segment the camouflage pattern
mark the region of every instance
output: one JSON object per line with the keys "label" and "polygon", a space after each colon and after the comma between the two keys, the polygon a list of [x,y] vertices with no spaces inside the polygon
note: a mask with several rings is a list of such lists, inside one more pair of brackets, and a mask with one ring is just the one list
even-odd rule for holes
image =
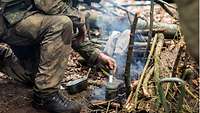
{"label": "camouflage pattern", "polygon": [[[25,83],[29,83],[33,82],[34,86],[34,91],[44,94],[48,94],[56,91],[60,88],[60,83],[64,76],[64,71],[66,67],[68,56],[73,49],[78,52],[87,60],[92,64],[96,62],[98,56],[100,51],[96,49],[94,45],[88,41],[84,41],[78,44],[76,40],[72,38],[74,37],[73,30],[73,23],[68,16],[62,16],[64,11],[62,11],[59,9],[66,6],[59,0],[42,0],[35,0],[36,6],[47,14],[35,13],[28,16],[13,26],[8,28],[8,33],[1,39],[6,43],[11,46],[13,51],[9,48],[0,47],[0,50],[5,51],[9,51],[9,56],[13,56],[14,59],[11,59],[1,62],[0,63],[2,66],[1,70],[11,76],[17,80]],[[3,53],[5,54],[0,55],[4,60],[7,54]],[[58,5],[58,11],[53,9]],[[28,48],[26,47],[31,47],[26,50],[23,53],[22,50]],[[13,62],[16,62],[16,64],[14,67]],[[10,12],[8,12],[12,15],[16,15]],[[72,39],[75,43],[72,43]],[[56,13],[61,13],[59,15]]]}
{"label": "camouflage pattern", "polygon": [[11,25],[16,23],[23,19],[24,17],[28,17],[27,16],[32,14],[32,13],[28,11],[31,10],[33,8],[31,0],[26,0],[28,1],[22,0],[1,0],[2,3],[0,4],[5,4],[4,13],[4,15],[3,13],[5,19],[6,19],[9,24],[11,24]]}
{"label": "camouflage pattern", "polygon": [[[79,13],[76,9],[71,7],[61,0],[2,0],[2,2],[6,3],[6,6],[4,14],[5,19],[12,25],[29,16],[33,14],[38,12],[41,13],[49,15],[65,15],[70,17],[74,16],[79,17]],[[38,10],[35,10],[36,9]]]}
{"label": "camouflage pattern", "polygon": [[31,84],[33,83],[32,78],[31,76],[27,75],[25,70],[24,69],[20,64],[19,60],[15,55],[14,53],[8,45],[4,43],[0,43],[0,71],[10,76],[15,79],[15,80],[20,82],[24,84]]}

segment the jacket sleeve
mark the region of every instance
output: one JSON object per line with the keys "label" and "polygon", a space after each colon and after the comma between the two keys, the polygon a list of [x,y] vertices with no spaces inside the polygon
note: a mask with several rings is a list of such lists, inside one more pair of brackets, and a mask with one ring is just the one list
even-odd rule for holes
{"label": "jacket sleeve", "polygon": [[80,43],[75,41],[72,42],[72,48],[77,52],[90,64],[96,64],[98,59],[98,57],[101,52],[97,47],[97,46],[88,40],[86,41],[84,41]]}

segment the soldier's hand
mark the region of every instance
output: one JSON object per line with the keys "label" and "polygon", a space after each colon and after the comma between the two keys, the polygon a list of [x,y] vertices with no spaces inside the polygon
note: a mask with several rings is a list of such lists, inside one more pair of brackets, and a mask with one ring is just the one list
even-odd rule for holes
{"label": "soldier's hand", "polygon": [[109,69],[113,71],[113,75],[116,71],[117,65],[115,59],[114,59],[107,55],[103,53],[100,53],[98,59],[98,60],[104,64],[105,64],[105,66]]}

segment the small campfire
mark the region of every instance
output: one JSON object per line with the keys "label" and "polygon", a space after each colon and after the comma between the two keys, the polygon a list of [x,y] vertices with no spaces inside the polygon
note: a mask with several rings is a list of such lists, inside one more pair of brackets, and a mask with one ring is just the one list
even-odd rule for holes
{"label": "small campfire", "polygon": [[[86,85],[80,85],[71,90],[69,91],[75,90],[75,93],[66,95],[81,104],[87,105],[86,110],[92,113],[125,113],[129,112],[144,113],[152,113],[156,112],[160,113],[164,112],[169,113],[179,112],[188,113],[195,113],[199,112],[199,80],[200,82],[198,65],[186,50],[186,45],[184,41],[184,37],[180,31],[179,20],[177,9],[175,4],[162,3],[152,3],[151,1],[119,0],[103,0],[99,3],[92,3],[90,7],[81,3],[78,7],[79,10],[86,15],[86,25],[88,33],[88,39],[106,54],[114,58],[117,63],[117,72],[113,75],[100,67],[100,66],[90,67],[84,64],[84,60],[77,52],[72,52],[69,58],[67,68],[65,72],[65,76],[63,80],[61,89],[66,90],[70,90],[66,87],[69,82],[86,78]],[[0,81],[6,79],[5,75],[0,74]],[[7,109],[7,105],[4,103],[0,102],[1,107]],[[32,100],[25,95],[23,99],[30,101]],[[6,95],[1,92],[0,96],[4,97]],[[3,113],[9,112],[5,110],[1,111]],[[81,89],[77,91],[77,87]],[[73,85],[77,83],[72,83]]]}

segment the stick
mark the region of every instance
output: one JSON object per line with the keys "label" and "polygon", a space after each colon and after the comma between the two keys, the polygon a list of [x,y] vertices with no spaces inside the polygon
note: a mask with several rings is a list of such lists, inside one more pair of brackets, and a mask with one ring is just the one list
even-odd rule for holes
{"label": "stick", "polygon": [[180,40],[179,44],[180,48],[177,55],[173,68],[172,75],[172,77],[175,77],[177,68],[181,57],[181,55],[184,49],[184,43],[183,38],[181,39]]}
{"label": "stick", "polygon": [[168,82],[176,82],[180,84],[180,96],[178,102],[178,104],[177,113],[181,113],[180,112],[182,108],[183,101],[185,94],[185,83],[182,79],[173,77],[171,78],[164,78],[160,80],[159,81],[158,86],[159,90],[158,88],[159,94],[159,95],[161,102],[163,105],[165,109],[165,112],[168,113],[169,113],[169,108],[166,102],[166,99],[163,92],[162,84]]}
{"label": "stick", "polygon": [[145,79],[144,77],[143,87],[142,87],[144,95],[147,97],[151,96],[150,95],[147,89],[148,84],[148,80],[149,81],[152,74],[153,74],[154,68],[153,66],[146,75]]}
{"label": "stick", "polygon": [[[172,84],[169,83],[168,82],[166,87],[165,94],[165,98],[168,94],[168,90],[169,92],[170,86]],[[172,77],[171,73],[169,77],[171,78]]]}
{"label": "stick", "polygon": [[114,107],[112,108],[118,107],[119,109],[120,105],[121,104],[113,102],[113,100],[109,101],[97,100],[95,101],[94,101],[91,103],[93,107],[94,106],[105,106],[109,103],[110,103],[110,107]]}
{"label": "stick", "polygon": [[133,91],[131,91],[130,95],[129,95],[127,100],[125,104],[125,106],[130,103],[130,102],[132,99],[133,95]]}
{"label": "stick", "polygon": [[[155,50],[154,59],[154,68],[155,66],[154,71],[154,77],[156,84],[157,88],[156,86],[156,93],[157,95],[160,94],[161,91],[162,95],[164,95],[164,91],[163,91],[162,87],[159,87],[160,77],[160,64],[159,66],[160,62],[159,64],[160,60],[160,56],[161,50],[164,44],[164,35],[160,33],[158,35],[158,42]],[[158,101],[157,102],[158,104]]]}
{"label": "stick", "polygon": [[177,8],[170,4],[162,0],[156,0],[157,3],[161,3],[167,5],[167,6],[176,10],[177,10]]}
{"label": "stick", "polygon": [[109,112],[110,104],[112,102],[108,102],[108,104],[106,112],[107,113]]}
{"label": "stick", "polygon": [[185,88],[185,89],[188,94],[195,99],[198,100],[198,97],[193,94],[186,85]]}
{"label": "stick", "polygon": [[149,52],[151,39],[153,34],[153,23],[154,19],[153,21],[154,17],[153,19],[154,13],[154,0],[151,0],[151,5],[150,18],[150,24],[148,36],[148,42],[147,40],[148,45],[147,43],[146,53],[146,57],[148,53]]}
{"label": "stick", "polygon": [[133,23],[131,26],[131,31],[129,44],[128,49],[127,58],[125,70],[125,75],[124,73],[125,77],[124,75],[125,78],[126,92],[127,97],[130,93],[131,91],[131,79],[130,70],[132,58],[132,54],[134,42],[135,33],[138,20],[138,15],[136,12],[135,17]]}
{"label": "stick", "polygon": [[165,4],[158,2],[159,5],[171,16],[175,19],[177,20],[178,19],[176,15],[173,14],[173,13]]}
{"label": "stick", "polygon": [[156,45],[157,39],[157,34],[156,34],[153,42],[151,48],[149,55],[147,59],[147,61],[144,68],[139,81],[136,89],[134,102],[135,106],[136,109],[137,105],[138,97],[139,90],[142,84],[142,82],[145,77],[146,70],[148,67],[150,62],[151,56],[152,56]]}
{"label": "stick", "polygon": [[159,64],[160,60],[158,59],[160,59],[160,55],[162,48],[164,44],[164,35],[160,33],[158,35],[158,41],[155,51],[155,55],[154,56],[155,60],[154,67],[155,65],[154,72],[154,73],[156,80],[159,80],[160,72],[160,65]]}

